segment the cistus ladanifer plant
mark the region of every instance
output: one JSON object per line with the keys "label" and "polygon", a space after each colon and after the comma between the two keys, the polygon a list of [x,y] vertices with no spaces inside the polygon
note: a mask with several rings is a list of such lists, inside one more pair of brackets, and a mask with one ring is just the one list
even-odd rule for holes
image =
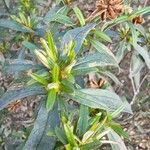
{"label": "cistus ladanifer plant", "polygon": [[[9,40],[18,43],[18,38],[20,47],[15,55],[1,62],[3,75],[13,75],[13,85],[19,85],[13,89],[8,89],[0,98],[0,110],[7,109],[17,101],[33,95],[37,101],[37,111],[35,111],[36,117],[32,130],[28,136],[16,146],[16,149],[23,150],[31,149],[32,150],[59,150],[63,149],[70,150],[89,150],[98,149],[105,144],[110,144],[113,150],[127,149],[122,139],[129,139],[128,135],[118,123],[114,119],[118,117],[122,112],[132,114],[131,106],[134,102],[138,94],[143,81],[140,80],[140,71],[145,65],[150,68],[149,52],[147,50],[150,35],[146,33],[145,29],[141,25],[144,20],[142,16],[150,11],[150,7],[134,10],[128,5],[121,0],[108,0],[97,1],[95,10],[85,18],[81,10],[78,7],[70,8],[72,1],[68,0],[62,1],[57,1],[58,6],[51,8],[48,12],[41,14],[38,10],[38,6],[30,1],[21,0],[17,15],[10,15],[10,19],[0,19],[0,27],[4,29],[7,28],[11,29],[12,36]],[[130,78],[132,83],[134,95],[130,105],[125,98],[116,94],[107,79],[107,77],[111,78],[119,87],[121,84],[117,77],[111,71],[121,72],[120,63],[128,51],[132,53],[130,72]],[[76,20],[71,19],[72,15],[76,15]],[[86,79],[89,78],[90,82],[88,87]],[[94,80],[96,78],[100,79],[98,83]],[[115,50],[115,55],[113,52],[113,47]],[[106,45],[110,45],[109,49]]]}

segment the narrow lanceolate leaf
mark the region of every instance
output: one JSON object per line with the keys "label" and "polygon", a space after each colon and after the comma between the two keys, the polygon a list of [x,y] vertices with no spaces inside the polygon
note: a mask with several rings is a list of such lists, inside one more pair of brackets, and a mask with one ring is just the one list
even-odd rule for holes
{"label": "narrow lanceolate leaf", "polygon": [[38,65],[34,65],[33,62],[26,60],[14,59],[16,60],[10,60],[9,62],[5,61],[3,69],[3,72],[10,74],[19,73],[24,71],[28,71],[30,69],[38,68],[39,66]]}
{"label": "narrow lanceolate leaf", "polygon": [[102,144],[99,140],[94,140],[94,141],[80,146],[80,149],[83,150],[90,150],[99,148]]}
{"label": "narrow lanceolate leaf", "polygon": [[88,68],[76,68],[78,69],[73,68],[71,73],[75,76],[84,75],[89,74],[87,73],[98,72],[99,70],[99,69],[95,67],[96,68],[92,68],[86,67]]}
{"label": "narrow lanceolate leaf", "polygon": [[112,43],[112,41],[110,37],[105,33],[101,31],[96,29],[94,32],[96,36],[105,41]]}
{"label": "narrow lanceolate leaf", "polygon": [[129,18],[130,19],[132,19],[138,16],[142,16],[142,15],[150,12],[150,6],[146,7],[140,9],[133,12]]}
{"label": "narrow lanceolate leaf", "polygon": [[43,47],[46,51],[46,53],[50,59],[51,58],[54,62],[56,58],[55,57],[53,54],[53,53],[50,49],[46,41],[42,38],[40,40]]}
{"label": "narrow lanceolate leaf", "polygon": [[55,133],[58,139],[65,145],[67,144],[67,138],[65,134],[64,130],[63,130],[60,128],[55,128]]}
{"label": "narrow lanceolate leaf", "polygon": [[108,134],[109,141],[110,140],[118,143],[116,144],[111,144],[112,149],[115,150],[127,150],[127,149],[123,141],[119,135],[115,132],[113,131],[115,130],[111,130]]}
{"label": "narrow lanceolate leaf", "polygon": [[85,20],[83,15],[81,11],[78,7],[76,7],[73,9],[77,17],[78,18],[81,25],[82,26],[86,25],[85,24]]}
{"label": "narrow lanceolate leaf", "polygon": [[45,107],[45,106],[44,102],[41,106],[37,116],[36,120],[34,124],[34,126],[30,134],[26,143],[23,148],[23,150],[30,150],[28,149],[37,150],[42,150],[40,149],[49,150],[53,150],[56,142],[56,138],[54,137],[50,137],[46,134],[49,132],[54,132],[55,126],[56,128],[59,124],[59,118],[57,108],[54,108],[54,110],[48,113]]}
{"label": "narrow lanceolate leaf", "polygon": [[137,33],[136,29],[133,24],[129,23],[129,26],[131,31],[132,37],[132,41],[133,45],[136,45],[138,41],[138,33],[137,35],[138,31]]}
{"label": "narrow lanceolate leaf", "polygon": [[119,108],[120,106],[125,105],[125,107],[123,111],[128,113],[132,113],[131,107],[130,104],[126,103],[125,103],[120,99],[118,95],[113,92],[107,90],[99,89],[84,89],[80,90],[76,90],[73,94],[69,95],[73,98],[72,99],[82,104],[93,108],[97,108],[104,109],[108,111],[112,112]]}
{"label": "narrow lanceolate leaf", "polygon": [[109,48],[108,48],[103,44],[96,40],[91,40],[92,45],[98,52],[103,53],[109,56],[109,58],[110,56],[112,60],[113,58],[116,63],[117,65],[117,61],[114,55]]}
{"label": "narrow lanceolate leaf", "polygon": [[79,135],[81,136],[82,135],[86,132],[88,125],[88,116],[89,114],[88,107],[84,105],[81,105],[80,108],[79,119],[77,127],[79,131]]}
{"label": "narrow lanceolate leaf", "polygon": [[54,66],[52,70],[52,78],[53,82],[58,82],[59,80],[60,73],[60,69],[58,65],[56,64],[54,64]]}
{"label": "narrow lanceolate leaf", "polygon": [[1,110],[6,107],[7,107],[7,105],[17,100],[19,100],[26,97],[30,96],[41,95],[45,94],[45,89],[44,89],[41,87],[37,85],[35,86],[27,87],[22,89],[14,90],[7,91],[0,99],[0,110]]}
{"label": "narrow lanceolate leaf", "polygon": [[22,43],[24,47],[30,50],[31,54],[34,54],[36,49],[38,49],[37,46],[27,41],[23,41]]}
{"label": "narrow lanceolate leaf", "polygon": [[83,27],[79,27],[69,31],[65,34],[62,40],[62,49],[66,47],[65,46],[69,44],[70,41],[75,41],[76,45],[75,49],[76,53],[78,53],[82,45],[82,44],[84,41],[87,35],[96,25],[97,24],[89,24]]}
{"label": "narrow lanceolate leaf", "polygon": [[26,28],[23,26],[15,22],[15,21],[3,19],[0,19],[0,27],[11,29],[17,31],[25,32],[26,34],[26,32],[30,33],[35,32],[33,30]]}
{"label": "narrow lanceolate leaf", "polygon": [[30,75],[35,81],[36,81],[43,85],[48,85],[48,81],[43,77],[37,74],[33,73]]}
{"label": "narrow lanceolate leaf", "polygon": [[57,56],[56,55],[56,50],[53,38],[51,33],[49,32],[47,32],[48,45],[53,54],[53,56],[55,59],[55,61]]}
{"label": "narrow lanceolate leaf", "polygon": [[126,15],[122,15],[124,16],[121,16],[111,21],[107,22],[102,26],[101,31],[105,31],[105,30],[109,29],[118,24],[120,24],[124,22],[128,21],[129,17]]}
{"label": "narrow lanceolate leaf", "polygon": [[102,67],[109,66],[113,66],[117,67],[115,66],[119,67],[118,66],[115,59],[112,56],[102,52],[102,53],[97,52],[93,54],[90,54],[79,60],[78,61],[74,66],[73,69],[74,70],[89,68]]}
{"label": "narrow lanceolate leaf", "polygon": [[148,52],[146,46],[145,48],[137,44],[138,45],[134,45],[135,50],[142,56],[145,61],[146,64],[149,69],[150,69],[150,56]]}
{"label": "narrow lanceolate leaf", "polygon": [[44,54],[43,56],[43,54],[40,50],[36,50],[35,53],[37,57],[42,64],[49,69],[51,68],[50,65],[49,61],[48,60]]}
{"label": "narrow lanceolate leaf", "polygon": [[73,135],[73,130],[68,124],[64,124],[64,128],[68,142],[71,146],[72,147],[78,146],[77,145],[74,134]]}
{"label": "narrow lanceolate leaf", "polygon": [[54,104],[56,100],[56,93],[55,89],[52,89],[48,91],[48,95],[47,99],[46,106],[47,111],[49,111],[53,109]]}

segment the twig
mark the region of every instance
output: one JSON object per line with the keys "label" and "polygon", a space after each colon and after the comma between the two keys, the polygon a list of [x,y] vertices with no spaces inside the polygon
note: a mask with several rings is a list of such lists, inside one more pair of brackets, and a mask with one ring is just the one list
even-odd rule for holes
{"label": "twig", "polygon": [[10,11],[5,1],[6,0],[3,0],[4,5],[6,10],[7,10],[8,13],[10,13]]}
{"label": "twig", "polygon": [[147,7],[146,6],[148,2],[148,0],[145,0],[143,7]]}
{"label": "twig", "polygon": [[[135,90],[135,85],[133,86],[133,89],[134,89],[134,95],[130,104],[133,105],[136,99],[137,95],[139,94],[139,92],[142,85],[148,76],[149,72],[144,77],[141,82],[137,89]],[[132,76],[130,79],[131,79],[131,82],[133,82],[132,84],[134,83]],[[131,78],[132,78],[132,79]]]}

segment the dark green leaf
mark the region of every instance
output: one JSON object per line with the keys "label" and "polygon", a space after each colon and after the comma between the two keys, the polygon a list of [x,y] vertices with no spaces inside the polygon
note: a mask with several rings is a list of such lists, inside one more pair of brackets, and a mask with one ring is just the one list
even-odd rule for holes
{"label": "dark green leaf", "polygon": [[79,27],[69,31],[65,34],[62,40],[62,49],[66,47],[65,46],[69,44],[70,41],[74,41],[76,42],[76,46],[75,49],[76,53],[78,53],[82,45],[82,44],[84,41],[87,35],[96,25],[97,24],[89,24],[83,27]]}
{"label": "dark green leaf", "polygon": [[86,25],[85,24],[85,20],[83,15],[81,11],[78,7],[76,7],[73,9],[77,17],[78,18],[81,25],[82,26]]}
{"label": "dark green leaf", "polygon": [[135,45],[133,45],[137,52],[142,56],[145,61],[146,64],[149,69],[150,69],[150,56],[148,52],[146,46],[145,48],[137,44]]}
{"label": "dark green leaf", "polygon": [[0,110],[1,110],[7,106],[9,104],[17,100],[19,100],[26,97],[31,96],[41,95],[45,94],[45,90],[40,86],[37,85],[37,86],[26,87],[26,88],[15,90],[11,90],[6,92],[0,99]]}
{"label": "dark green leaf", "polygon": [[24,71],[28,71],[30,69],[34,69],[40,67],[38,65],[34,65],[33,62],[26,60],[14,59],[16,60],[9,60],[9,62],[6,61],[3,68],[3,72],[8,73],[6,74],[11,74],[18,73]]}
{"label": "dark green leaf", "polygon": [[123,141],[119,135],[115,132],[112,130],[108,133],[108,136],[109,140],[116,142],[118,143],[116,144],[111,144],[112,149],[115,150],[127,150],[127,149]]}
{"label": "dark green leaf", "polygon": [[84,105],[81,105],[80,108],[79,118],[77,127],[79,131],[79,135],[81,136],[82,135],[86,132],[88,125],[88,116],[89,114],[88,107]]}
{"label": "dark green leaf", "polygon": [[55,89],[50,89],[52,90],[48,91],[47,103],[46,104],[47,111],[49,111],[53,109],[54,104],[56,100],[56,93]]}
{"label": "dark green leaf", "polygon": [[94,141],[81,146],[80,147],[81,150],[90,150],[95,149],[100,147],[102,143],[98,140],[94,140]]}
{"label": "dark green leaf", "polygon": [[24,47],[28,48],[30,50],[31,54],[34,54],[36,49],[37,49],[39,48],[35,45],[27,41],[23,41],[22,43]]}
{"label": "dark green leaf", "polygon": [[95,66],[95,68],[88,68],[90,67],[84,68],[79,68],[77,67],[76,69],[76,67],[72,69],[72,73],[74,76],[85,75],[89,73],[96,72],[98,72],[98,70]]}
{"label": "dark green leaf", "polygon": [[65,145],[67,144],[67,139],[64,131],[60,128],[56,128],[55,131],[55,133],[58,139]]}
{"label": "dark green leaf", "polygon": [[11,29],[17,31],[25,32],[26,34],[26,32],[30,33],[35,32],[33,30],[26,28],[23,26],[15,22],[15,21],[3,19],[0,19],[0,27]]}
{"label": "dark green leaf", "polygon": [[54,137],[50,137],[46,134],[49,132],[53,132],[55,127],[57,127],[59,123],[59,119],[58,115],[57,108],[56,108],[52,111],[48,113],[45,107],[44,102],[40,109],[38,113],[38,115],[33,128],[29,137],[23,149],[24,150],[30,150],[28,149],[37,150],[42,150],[40,149],[49,150],[53,150],[54,146],[55,146],[56,140]]}
{"label": "dark green leaf", "polygon": [[129,113],[132,113],[131,106],[127,102],[123,102],[119,97],[118,95],[113,92],[107,90],[99,89],[83,89],[81,90],[77,90],[71,95],[72,99],[82,104],[90,107],[95,108],[105,109],[105,110],[113,112],[114,111],[120,107],[120,106],[124,105],[125,107],[126,108],[122,111]]}
{"label": "dark green leaf", "polygon": [[[109,48],[108,48],[103,44],[96,40],[91,40],[92,45],[99,53],[106,54],[106,56],[111,57],[109,59],[113,61],[114,61],[114,62],[117,66],[117,61],[114,55]],[[103,59],[105,59],[104,57]]]}
{"label": "dark green leaf", "polygon": [[150,12],[150,6],[146,7],[145,7],[138,10],[133,11],[129,18],[132,20],[134,18],[138,16],[142,16],[142,15]]}
{"label": "dark green leaf", "polygon": [[95,30],[94,32],[96,36],[100,38],[105,41],[107,41],[111,43],[112,43],[112,41],[110,37],[105,33],[99,30]]}
{"label": "dark green leaf", "polygon": [[100,67],[111,66],[118,66],[115,59],[110,55],[107,54],[103,52],[102,53],[98,52],[97,52],[93,54],[90,54],[79,60],[78,61],[75,65],[74,64],[73,70],[83,69],[90,68]]}

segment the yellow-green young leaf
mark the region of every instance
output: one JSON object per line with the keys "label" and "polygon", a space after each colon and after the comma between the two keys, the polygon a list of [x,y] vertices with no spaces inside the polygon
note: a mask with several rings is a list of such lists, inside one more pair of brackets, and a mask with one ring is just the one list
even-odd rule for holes
{"label": "yellow-green young leaf", "polygon": [[55,89],[51,89],[53,90],[48,91],[48,94],[46,106],[47,111],[53,110],[51,109],[53,108],[56,98],[56,94],[57,96]]}
{"label": "yellow-green young leaf", "polygon": [[72,147],[77,146],[77,144],[75,140],[75,137],[73,133],[73,129],[67,124],[64,124],[64,128],[68,141],[71,146]]}
{"label": "yellow-green young leaf", "polygon": [[48,45],[50,49],[50,50],[53,54],[54,59],[56,60],[57,58],[57,51],[55,47],[54,41],[51,33],[49,32],[47,32],[47,35]]}
{"label": "yellow-green young leaf", "polygon": [[73,9],[77,17],[78,18],[81,25],[82,26],[86,25],[85,24],[85,20],[83,15],[81,11],[78,7],[76,7]]}
{"label": "yellow-green young leaf", "polygon": [[59,80],[60,73],[60,69],[58,65],[56,64],[55,63],[52,71],[52,78],[53,82],[58,82]]}
{"label": "yellow-green young leaf", "polygon": [[42,38],[40,38],[41,43],[44,49],[45,49],[48,56],[50,58],[54,61],[55,61],[55,59],[52,52],[47,44],[47,42]]}
{"label": "yellow-green young leaf", "polygon": [[35,50],[35,53],[39,60],[40,62],[41,60],[41,63],[49,69],[50,69],[50,67],[49,63],[47,59],[39,50]]}
{"label": "yellow-green young leaf", "polygon": [[110,37],[103,32],[99,30],[95,30],[95,32],[94,32],[97,37],[101,38],[101,39],[109,42],[112,43],[112,41]]}
{"label": "yellow-green young leaf", "polygon": [[30,75],[34,80],[35,80],[41,84],[44,85],[48,85],[48,81],[45,79],[43,79],[45,78],[37,74],[33,73]]}
{"label": "yellow-green young leaf", "polygon": [[26,19],[24,14],[23,13],[19,13],[19,16],[23,24],[26,25],[28,24],[27,19]]}
{"label": "yellow-green young leaf", "polygon": [[59,88],[59,83],[50,83],[51,84],[48,84],[47,88],[49,89],[47,90],[55,89],[56,92]]}
{"label": "yellow-green young leaf", "polygon": [[66,44],[67,48],[67,49],[66,53],[68,57],[68,61],[67,59],[68,63],[69,64],[73,62],[71,61],[74,61],[76,54],[75,53],[75,49],[74,51],[75,47],[75,42],[71,41],[67,46]]}

